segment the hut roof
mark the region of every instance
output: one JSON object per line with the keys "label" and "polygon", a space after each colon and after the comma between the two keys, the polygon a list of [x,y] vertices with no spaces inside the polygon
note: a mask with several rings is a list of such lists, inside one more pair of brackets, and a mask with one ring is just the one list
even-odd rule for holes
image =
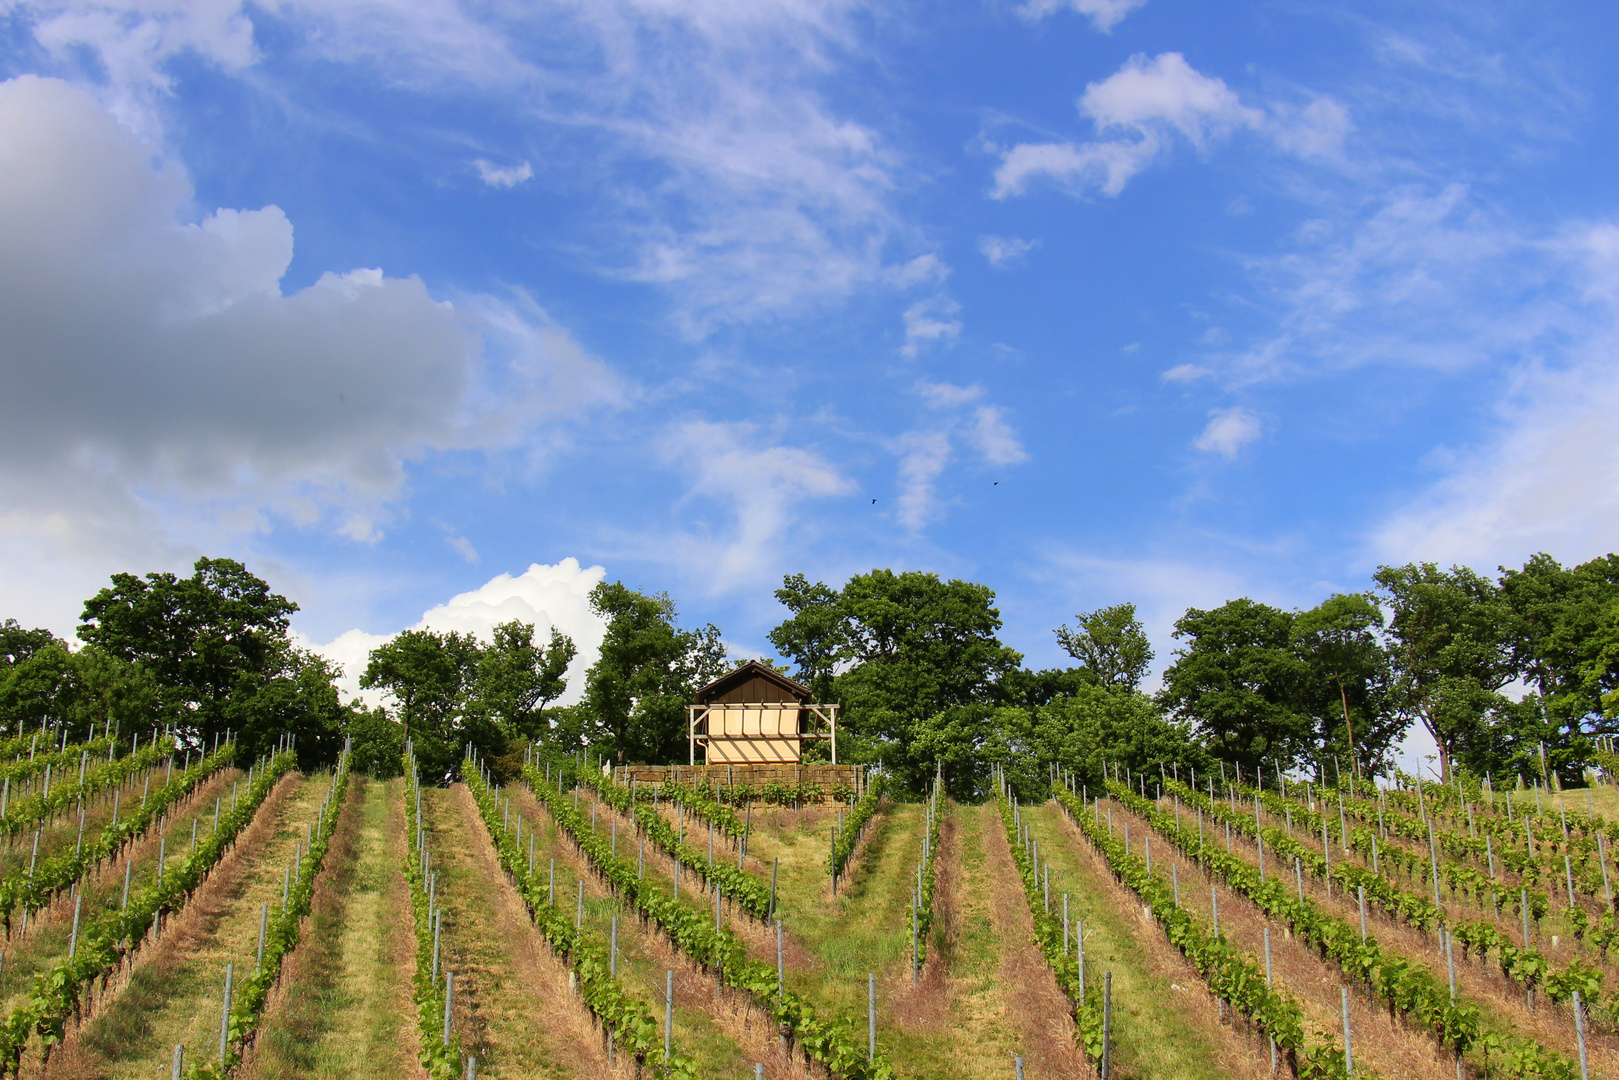
{"label": "hut roof", "polygon": [[752,680],[759,679],[769,682],[785,693],[802,702],[808,702],[811,695],[811,689],[756,660],[748,662],[697,691],[695,696],[698,704],[710,704]]}

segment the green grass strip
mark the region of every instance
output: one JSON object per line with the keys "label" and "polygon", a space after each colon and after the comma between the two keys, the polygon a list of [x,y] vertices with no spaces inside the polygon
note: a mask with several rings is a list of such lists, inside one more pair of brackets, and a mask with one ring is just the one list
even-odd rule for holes
{"label": "green grass strip", "polygon": [[[34,870],[20,869],[0,880],[0,920],[10,934],[12,916],[19,908],[26,912],[36,911],[52,902],[56,895],[76,882],[88,870],[104,860],[116,858],[127,845],[144,834],[169,807],[187,796],[198,786],[233,760],[237,747],[229,743],[210,756],[202,758],[147,797],[127,816],[111,822],[88,842],[71,850],[64,850],[41,860]],[[160,745],[150,746],[118,761],[123,779],[155,764],[170,748]]]}
{"label": "green grass strip", "polygon": [[695,1061],[675,1051],[666,1059],[659,1027],[650,1007],[626,991],[611,971],[609,946],[575,928],[566,916],[548,901],[549,880],[538,873],[530,874],[515,836],[499,814],[494,794],[475,762],[468,758],[463,771],[503,866],[510,875],[543,936],[576,974],[579,992],[587,1008],[604,1024],[621,1049],[633,1054],[639,1066],[649,1066],[657,1080],[697,1080]]}
{"label": "green grass strip", "polygon": [[[716,920],[702,911],[681,904],[670,895],[650,887],[638,877],[634,863],[613,853],[608,840],[595,833],[560,788],[549,783],[539,769],[530,763],[522,772],[536,796],[546,805],[553,818],[618,895],[662,929],[676,947],[698,963],[715,968],[722,981],[748,992],[788,1030],[807,1054],[822,1063],[833,1076],[853,1080],[893,1080],[893,1068],[881,1049],[868,1061],[866,1037],[844,1020],[819,1018],[810,1002],[778,983],[776,969],[749,957],[743,943],[731,930],[715,927]],[[639,809],[652,814],[650,806]]]}
{"label": "green grass strip", "polygon": [[224,1080],[241,1061],[244,1047],[254,1039],[271,990],[279,980],[284,958],[297,947],[303,919],[310,911],[315,881],[323,863],[346,791],[349,775],[349,753],[346,745],[325,799],[319,808],[309,842],[296,866],[295,879],[290,884],[287,902],[270,917],[266,930],[262,965],[236,981],[228,1021],[225,1061],[186,1064],[183,1074],[185,1080]]}
{"label": "green grass strip", "polygon": [[63,1039],[68,1023],[79,1015],[85,992],[98,980],[105,980],[144,942],[159,917],[180,910],[226,852],[282,776],[296,766],[296,754],[289,749],[276,753],[258,772],[245,797],[219,819],[219,826],[174,867],[165,869],[161,880],[152,882],[131,897],[122,910],[106,912],[82,928],[74,955],[35,977],[35,986],[29,998],[0,1023],[0,1075],[19,1075],[21,1057],[32,1036],[41,1038],[46,1054]]}

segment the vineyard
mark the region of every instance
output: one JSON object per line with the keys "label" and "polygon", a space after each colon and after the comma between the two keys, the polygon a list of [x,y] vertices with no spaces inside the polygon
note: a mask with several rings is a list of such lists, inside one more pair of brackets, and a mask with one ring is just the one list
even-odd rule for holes
{"label": "vineyard", "polygon": [[189,750],[159,731],[125,738],[104,730],[76,742],[51,732],[0,744],[0,1071],[15,1077],[488,1077],[1193,1078],[1619,1078],[1618,919],[1614,903],[1619,794],[1614,788],[1501,792],[1468,782],[1322,785],[1279,778],[1110,771],[1099,787],[1052,768],[1037,794],[997,773],[987,801],[955,803],[936,776],[921,797],[900,795],[879,774],[853,790],[732,789],[688,782],[626,783],[585,756],[461,761],[455,783],[431,783],[407,744],[400,779],[379,781],[350,770],[346,751],[328,772],[301,774],[291,742],[244,763],[231,740]]}

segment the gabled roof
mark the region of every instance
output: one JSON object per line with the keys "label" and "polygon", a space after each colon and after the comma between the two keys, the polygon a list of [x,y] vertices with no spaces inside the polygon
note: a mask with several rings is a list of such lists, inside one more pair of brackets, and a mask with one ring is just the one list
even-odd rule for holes
{"label": "gabled roof", "polygon": [[753,678],[762,678],[802,701],[807,701],[811,695],[810,688],[756,660],[747,663],[698,690],[695,695],[698,704],[706,704]]}

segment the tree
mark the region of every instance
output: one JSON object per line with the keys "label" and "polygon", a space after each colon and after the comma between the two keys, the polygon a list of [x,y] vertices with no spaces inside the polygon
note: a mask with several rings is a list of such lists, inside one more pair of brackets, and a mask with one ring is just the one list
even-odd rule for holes
{"label": "tree", "polygon": [[618,583],[601,582],[591,591],[591,610],[608,621],[600,656],[586,674],[584,735],[595,749],[620,761],[665,762],[680,759],[688,750],[685,708],[697,689],[719,677],[728,667],[718,628],[710,624],[691,631],[678,628],[675,602],[665,594],[645,595]]}
{"label": "tree", "polygon": [[345,717],[344,732],[352,740],[351,767],[375,779],[386,780],[400,775],[404,741],[402,724],[392,718],[386,709],[381,707],[373,708],[356,703],[350,706]]}
{"label": "tree", "polygon": [[280,650],[265,671],[241,673],[223,713],[227,724],[237,735],[240,760],[253,760],[270,751],[283,736],[294,735],[300,770],[310,770],[336,761],[342,747],[347,708],[342,704],[334,681],[339,673],[333,662],[317,654],[287,646]]}
{"label": "tree", "polygon": [[1188,722],[1167,719],[1150,697],[1125,687],[1090,685],[1035,710],[1032,734],[1034,756],[1037,761],[1058,763],[1076,775],[1078,782],[1096,790],[1103,785],[1105,765],[1120,766],[1134,773],[1157,773],[1161,767],[1188,779],[1191,770],[1207,768],[1209,757]]}
{"label": "tree", "polygon": [[110,585],[85,603],[78,638],[125,662],[139,663],[156,678],[164,716],[199,745],[209,742],[226,728],[225,710],[241,675],[267,676],[279,659],[295,604],[269,590],[268,584],[234,560],[199,558],[192,577],[181,579],[170,573],[150,573],[143,579],[127,573],[114,574]]}
{"label": "tree", "polygon": [[1379,772],[1389,749],[1399,741],[1411,721],[1391,708],[1388,700],[1389,662],[1377,633],[1383,628],[1383,614],[1369,595],[1336,593],[1312,609],[1297,614],[1292,625],[1295,647],[1307,671],[1303,706],[1317,722],[1318,773],[1323,773],[1326,759],[1346,750],[1355,778],[1365,771]]}
{"label": "tree", "polygon": [[994,705],[1000,682],[1020,665],[1021,656],[997,640],[1000,621],[992,589],[959,580],[943,581],[933,573],[875,570],[851,578],[840,591],[806,583],[801,574],[787,578],[778,596],[795,614],[772,631],[771,641],[799,665],[799,676],[811,679],[821,700],[837,700],[843,707],[839,736],[840,757],[857,762],[883,760],[903,783],[919,788],[932,773],[936,757],[965,762],[971,754],[975,708]]}
{"label": "tree", "polygon": [[474,709],[480,723],[492,725],[509,742],[530,742],[549,734],[544,708],[566,690],[566,671],[578,652],[571,637],[552,627],[547,645],[534,644],[534,625],[514,620],[494,627],[492,642],[482,650],[478,662],[474,692]]}
{"label": "tree", "polygon": [[1497,691],[1512,677],[1513,665],[1504,608],[1495,584],[1468,568],[1456,566],[1445,572],[1429,562],[1398,567],[1381,566],[1374,575],[1383,604],[1393,613],[1388,625],[1389,655],[1394,678],[1392,688],[1396,707],[1423,724],[1438,746],[1442,777],[1448,778],[1457,751],[1488,746],[1485,719],[1499,698]]}
{"label": "tree", "polygon": [[139,664],[127,663],[93,646],[73,652],[64,641],[53,640],[25,654],[18,662],[0,668],[0,716],[35,729],[47,722],[58,724],[79,735],[112,721],[114,731],[128,732],[148,727],[157,708],[159,690],[149,671]]}
{"label": "tree", "polygon": [[1175,638],[1187,641],[1166,673],[1158,701],[1175,719],[1190,724],[1205,738],[1212,756],[1254,769],[1279,766],[1290,769],[1313,744],[1314,722],[1298,707],[1307,669],[1293,648],[1293,614],[1244,597],[1212,610],[1190,609],[1175,625]]}
{"label": "tree", "polygon": [[57,642],[55,636],[48,629],[24,629],[14,619],[8,618],[0,626],[0,670],[11,667],[25,660],[40,649]]}
{"label": "tree", "polygon": [[1076,616],[1079,630],[1070,630],[1066,624],[1054,631],[1060,645],[1086,668],[1092,672],[1103,686],[1118,686],[1131,690],[1135,689],[1155,656],[1141,622],[1137,618],[1134,603],[1123,603]]}
{"label": "tree", "polygon": [[1577,783],[1594,746],[1592,736],[1619,732],[1619,725],[1604,712],[1604,676],[1593,678],[1608,639],[1610,612],[1619,600],[1619,556],[1607,555],[1567,570],[1545,553],[1532,556],[1520,571],[1502,568],[1499,593],[1505,612],[1505,624],[1514,675],[1535,689],[1512,708],[1494,710],[1491,721],[1507,728],[1489,739],[1490,751],[1469,764],[1482,770],[1510,771],[1524,778],[1541,775],[1540,747],[1544,744],[1547,767],[1565,783]]}
{"label": "tree", "polygon": [[[465,727],[469,691],[477,673],[481,650],[476,637],[454,631],[444,634],[423,630],[408,630],[373,651],[360,681],[361,688],[385,690],[397,704],[402,738],[411,740],[424,777],[437,781],[455,776],[468,744]],[[505,746],[479,748],[501,754]]]}
{"label": "tree", "polygon": [[770,632],[769,639],[781,655],[790,659],[797,665],[794,677],[810,688],[814,700],[825,702],[833,699],[833,680],[838,662],[847,659],[849,645],[847,621],[841,605],[840,593],[820,582],[810,584],[802,573],[784,577],[783,587],[775,592],[775,598],[792,612],[792,616]]}

